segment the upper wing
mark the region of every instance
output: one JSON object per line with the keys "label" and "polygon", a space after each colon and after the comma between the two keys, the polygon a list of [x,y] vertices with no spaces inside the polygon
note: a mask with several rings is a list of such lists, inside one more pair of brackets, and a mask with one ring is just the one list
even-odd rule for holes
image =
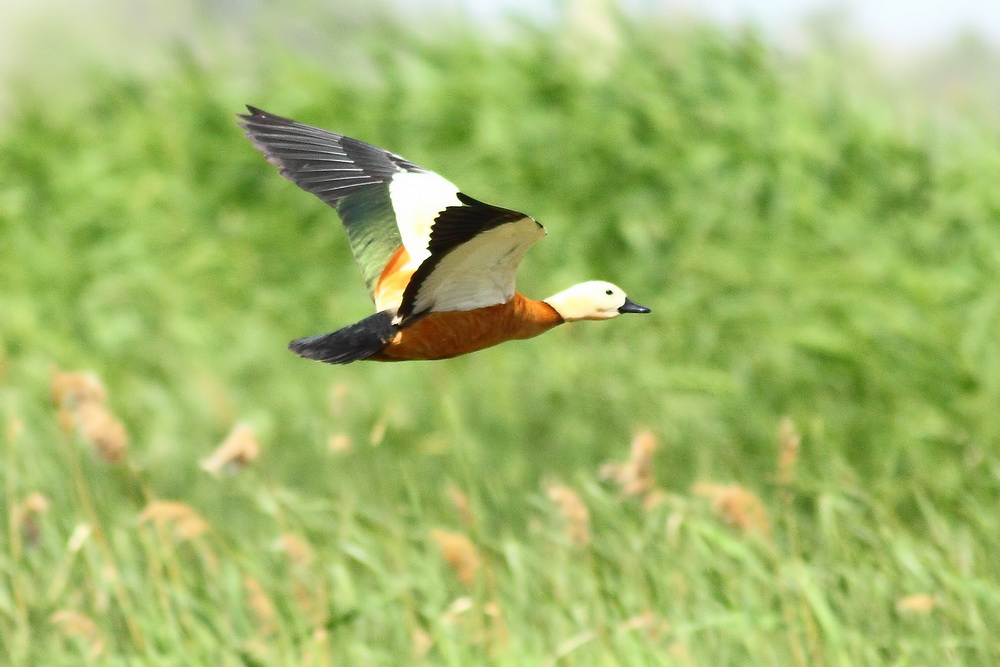
{"label": "upper wing", "polygon": [[428,312],[471,310],[507,302],[514,294],[516,269],[529,248],[546,234],[544,228],[533,219],[519,212],[487,205],[459,192],[460,206],[448,206],[439,214],[433,225],[428,246],[430,254],[413,274],[404,292],[397,316],[398,323],[403,326],[410,320]]}
{"label": "upper wing", "polygon": [[358,140],[303,124],[248,106],[249,114],[240,115],[242,127],[253,144],[287,178],[303,189],[315,195],[336,209],[346,229],[353,254],[361,268],[368,288],[373,297],[382,272],[402,245],[410,258],[398,268],[413,270],[429,255],[428,242],[434,219],[447,207],[459,204],[457,187],[440,176],[416,165],[399,156]]}

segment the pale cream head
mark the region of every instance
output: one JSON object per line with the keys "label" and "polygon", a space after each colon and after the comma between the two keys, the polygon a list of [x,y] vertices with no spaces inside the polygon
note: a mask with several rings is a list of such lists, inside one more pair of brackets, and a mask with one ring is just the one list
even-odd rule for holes
{"label": "pale cream head", "polygon": [[624,291],[615,285],[604,281],[587,281],[573,286],[548,298],[544,301],[554,308],[565,321],[590,320],[600,320],[613,318],[623,313],[650,313],[649,308],[638,305],[629,300]]}

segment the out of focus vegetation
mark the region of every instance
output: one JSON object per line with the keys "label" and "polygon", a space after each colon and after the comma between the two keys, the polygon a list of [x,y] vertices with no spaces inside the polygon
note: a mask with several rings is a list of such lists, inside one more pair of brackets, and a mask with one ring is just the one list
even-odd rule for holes
{"label": "out of focus vegetation", "polygon": [[[441,16],[399,20],[384,12],[269,18],[267,29],[208,15],[191,25],[228,24],[157,52],[119,53],[117,63],[66,43],[56,68],[49,48],[16,60],[4,83],[0,152],[0,411],[6,529],[0,539],[0,644],[16,664],[137,661],[194,664],[544,663],[587,664],[993,664],[1000,659],[1000,512],[1000,138],[987,120],[971,112],[905,106],[861,55],[820,49],[787,57],[756,35],[640,17],[575,16],[571,8],[555,23],[511,22],[498,29]],[[362,138],[443,173],[471,195],[535,215],[551,233],[526,259],[518,287],[538,298],[585,278],[613,279],[653,315],[570,327],[447,362],[329,367],[287,353],[286,340],[335,328],[365,316],[371,307],[333,211],[283,180],[241,136],[233,117],[245,103]]]}

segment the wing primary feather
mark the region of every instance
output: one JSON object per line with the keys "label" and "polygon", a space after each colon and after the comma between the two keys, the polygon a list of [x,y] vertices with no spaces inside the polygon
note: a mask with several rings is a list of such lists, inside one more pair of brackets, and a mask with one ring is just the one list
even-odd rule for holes
{"label": "wing primary feather", "polygon": [[336,210],[347,232],[352,251],[364,275],[367,287],[373,298],[377,284],[387,263],[400,246],[405,246],[416,263],[426,256],[432,222],[441,210],[454,201],[455,186],[443,178],[395,154],[353,138],[311,126],[247,105],[248,114],[239,114],[240,124],[249,140],[284,177],[317,197]]}
{"label": "wing primary feather", "polygon": [[303,166],[302,172],[333,172],[340,171],[363,172],[362,168],[354,166],[338,166],[341,165],[354,165],[350,160],[339,160],[325,159],[321,164],[308,164]]}
{"label": "wing primary feather", "polygon": [[[284,176],[309,191],[315,193],[311,183],[302,183],[302,174],[318,171],[317,163],[350,164],[365,176],[364,184],[379,184],[387,182],[397,173],[407,171],[424,173],[426,170],[400,156],[353,138],[299,123],[248,105],[249,114],[240,114],[240,124],[253,144],[270,159],[277,162]],[[337,200],[324,199],[328,204],[335,205]]]}

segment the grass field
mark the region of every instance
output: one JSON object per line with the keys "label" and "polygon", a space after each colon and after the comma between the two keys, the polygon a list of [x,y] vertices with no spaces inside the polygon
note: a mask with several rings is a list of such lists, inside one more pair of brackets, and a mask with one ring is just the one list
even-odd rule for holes
{"label": "grass field", "polygon": [[[329,21],[277,23],[245,44],[224,32],[178,45],[135,67],[71,51],[58,66],[28,57],[8,75],[0,133],[0,411],[4,529],[0,538],[0,650],[14,664],[457,664],[878,665],[997,664],[1000,656],[1000,138],[986,121],[954,109],[948,118],[900,100],[865,61],[817,50],[792,58],[751,34],[632,18],[588,32],[587,23],[512,24],[498,34],[451,19],[410,28],[377,13],[354,18],[350,45]],[[550,231],[523,264],[518,288],[539,299],[585,278],[612,279],[653,314],[566,328],[445,362],[327,366],[297,359],[284,348],[289,339],[333,329],[368,315],[370,304],[334,213],[278,176],[241,135],[233,116],[246,103],[365,139],[441,172],[474,197],[529,212]],[[247,458],[211,475],[201,465],[240,423],[232,442]]]}

